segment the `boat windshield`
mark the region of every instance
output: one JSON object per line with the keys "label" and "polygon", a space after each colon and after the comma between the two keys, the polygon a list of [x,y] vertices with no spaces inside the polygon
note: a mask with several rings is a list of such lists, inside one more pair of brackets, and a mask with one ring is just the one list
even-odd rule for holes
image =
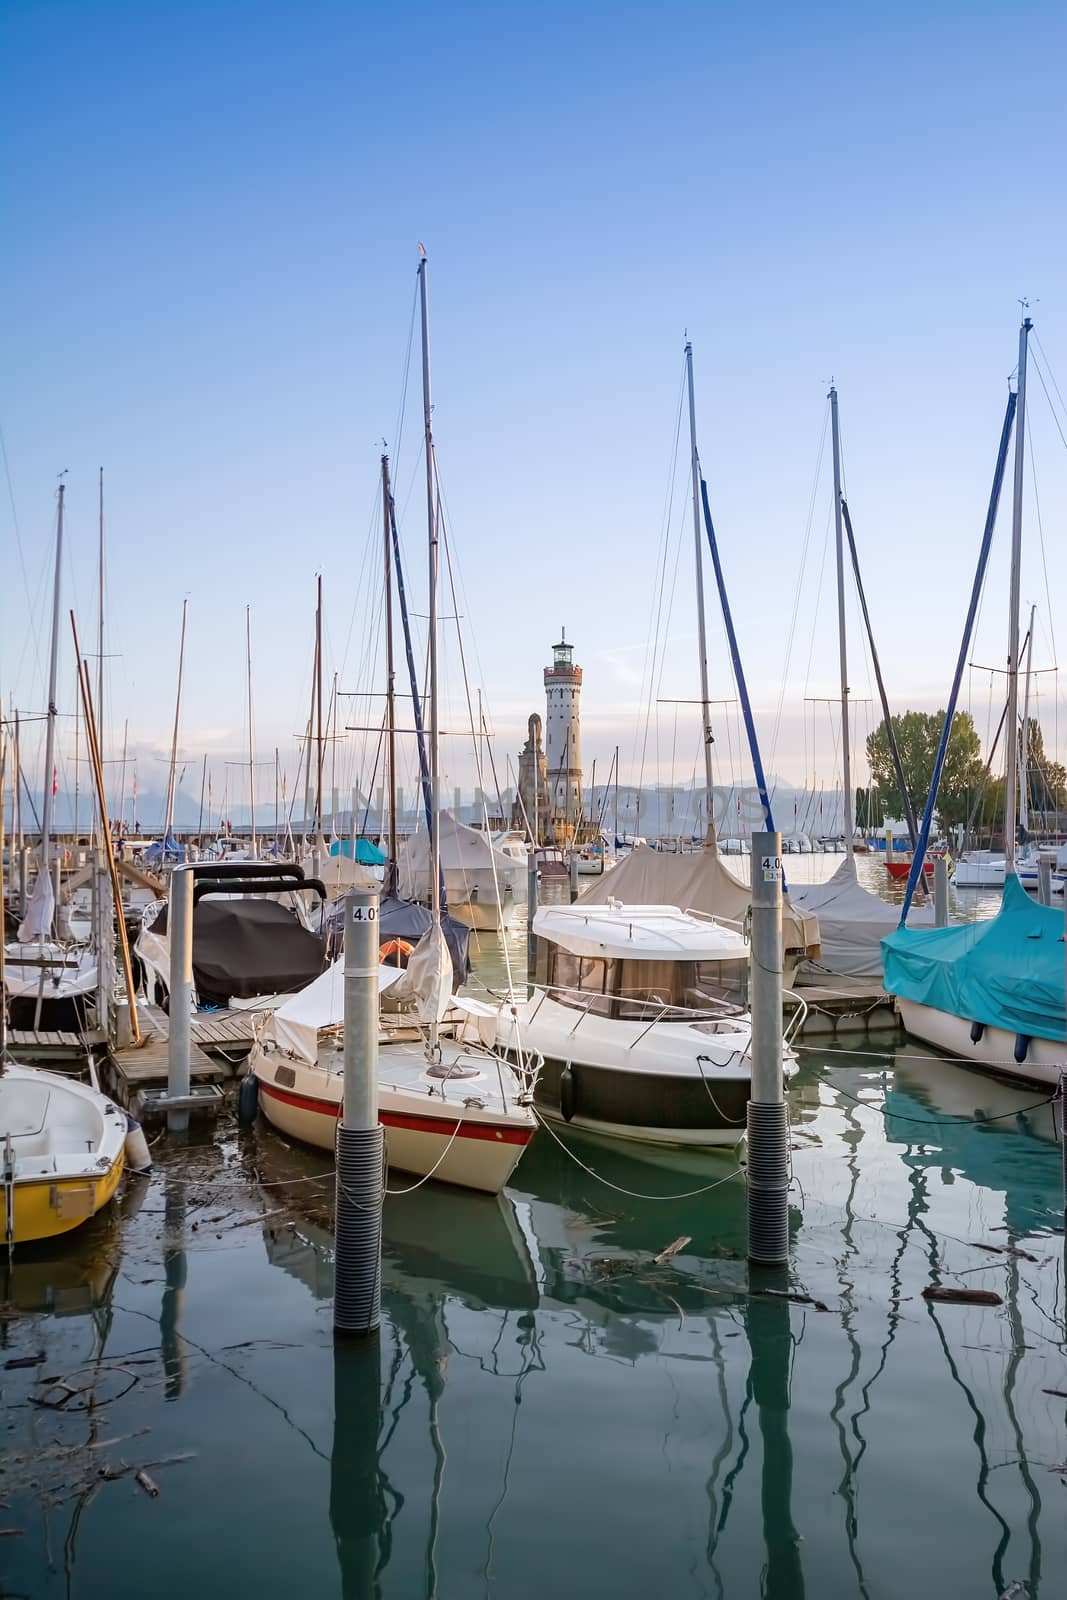
{"label": "boat windshield", "polygon": [[625,1020],[650,1020],[666,1011],[666,1020],[688,1020],[735,1015],[744,1008],[745,961],[701,962],[672,960],[644,961],[581,957],[554,946],[549,951],[548,992],[558,1002],[581,1011]]}

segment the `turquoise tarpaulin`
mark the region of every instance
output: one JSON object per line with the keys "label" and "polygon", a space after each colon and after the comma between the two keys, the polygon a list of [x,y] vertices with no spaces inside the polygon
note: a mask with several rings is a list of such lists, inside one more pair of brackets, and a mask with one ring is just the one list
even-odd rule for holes
{"label": "turquoise tarpaulin", "polygon": [[898,929],[881,940],[886,989],[895,996],[968,1020],[1026,1036],[1062,1040],[1066,1038],[1064,912],[1032,902],[1016,876],[1006,879],[1001,910],[993,919],[942,928]]}
{"label": "turquoise tarpaulin", "polygon": [[[385,854],[369,840],[361,837],[356,840],[356,859],[359,864],[377,866],[384,865],[386,858]],[[330,848],[330,855],[352,858],[352,840],[347,838],[333,842]]]}

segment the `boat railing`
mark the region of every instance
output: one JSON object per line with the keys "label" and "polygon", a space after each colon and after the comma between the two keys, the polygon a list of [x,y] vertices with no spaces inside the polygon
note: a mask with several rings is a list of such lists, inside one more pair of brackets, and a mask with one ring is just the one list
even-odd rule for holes
{"label": "boat railing", "polygon": [[[576,989],[569,986],[555,984],[547,986],[546,996],[580,1012],[568,1036],[573,1037],[581,1023],[592,1014],[616,1020],[639,1022],[648,1018],[646,1027],[626,1048],[631,1049],[644,1038],[651,1027],[662,1021],[693,1023],[722,1020],[745,1015],[745,1007],[728,1000],[714,1001],[706,1006],[694,1007],[621,991],[609,993]],[[634,1012],[624,1018],[612,1013],[613,1003],[620,1001]]]}
{"label": "boat railing", "polygon": [[714,914],[692,907],[684,907],[684,914],[691,917],[714,924],[736,929],[744,934],[746,927],[745,920],[726,917],[720,914]]}

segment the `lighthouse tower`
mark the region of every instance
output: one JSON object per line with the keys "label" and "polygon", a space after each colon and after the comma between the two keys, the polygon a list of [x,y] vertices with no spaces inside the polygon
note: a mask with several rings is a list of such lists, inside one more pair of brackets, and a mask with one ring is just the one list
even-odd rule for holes
{"label": "lighthouse tower", "polygon": [[582,808],[582,779],[580,729],[580,698],[583,670],[573,662],[573,646],[565,640],[565,628],[558,643],[553,646],[553,663],[543,671],[547,705],[545,754],[547,793],[551,818],[558,842],[569,841],[580,820]]}

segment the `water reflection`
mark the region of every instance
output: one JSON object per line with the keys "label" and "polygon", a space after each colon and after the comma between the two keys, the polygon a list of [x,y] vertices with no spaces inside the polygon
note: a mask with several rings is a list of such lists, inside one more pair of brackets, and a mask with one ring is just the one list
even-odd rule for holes
{"label": "water reflection", "polygon": [[[149,1425],[145,1454],[195,1448],[199,1466],[164,1482],[168,1520],[154,1516],[159,1594],[187,1594],[192,1570],[185,1532],[193,1519],[219,1585],[265,1594],[280,1592],[282,1561],[306,1576],[306,1593],[393,1597],[481,1594],[524,1600],[550,1593],[806,1596],[810,1594],[1000,1596],[1016,1581],[1050,1600],[1067,1557],[1062,1478],[1064,1379],[1059,1269],[1060,1166],[1051,1115],[1027,1094],[904,1050],[886,1060],[829,1053],[806,1068],[793,1092],[792,1271],[757,1278],[744,1261],[745,1191],[726,1160],[648,1159],[569,1131],[567,1141],[597,1179],[549,1139],[537,1140],[499,1200],[427,1186],[386,1206],[381,1343],[331,1343],[332,1184],[319,1155],[290,1148],[265,1129],[195,1159],[173,1158],[141,1192],[141,1219],[101,1215],[74,1248],[18,1263],[7,1305],[90,1331],[93,1360],[133,1360],[142,1381],[107,1425],[119,1437]],[[930,1282],[996,1288],[1002,1308],[936,1305],[921,1298]],[[131,1505],[109,1490],[92,1504],[93,1552],[125,1529]],[[63,1590],[42,1568],[21,1590],[48,1597]],[[85,1593],[101,1588],[100,1566],[83,1574]],[[235,1546],[235,1518],[258,1530]],[[724,1177],[709,1194],[681,1194]]]}

